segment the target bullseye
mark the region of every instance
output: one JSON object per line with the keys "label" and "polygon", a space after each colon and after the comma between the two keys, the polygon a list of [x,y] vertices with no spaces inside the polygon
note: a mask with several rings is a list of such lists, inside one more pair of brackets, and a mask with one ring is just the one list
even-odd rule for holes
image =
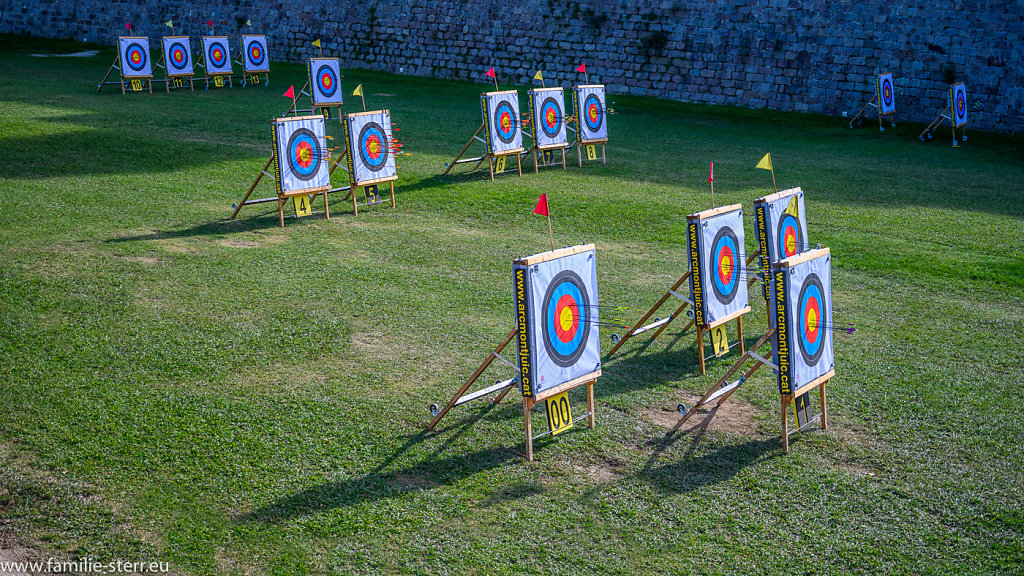
{"label": "target bullseye", "polygon": [[545,347],[552,360],[559,366],[566,367],[573,365],[584,352],[590,328],[588,314],[590,302],[584,282],[575,272],[566,270],[557,274],[550,283],[543,299],[543,339]]}
{"label": "target bullseye", "polygon": [[739,282],[739,268],[740,246],[736,235],[729,226],[723,226],[716,235],[711,246],[709,266],[712,272],[712,291],[717,299],[723,304],[729,304],[735,299]]}

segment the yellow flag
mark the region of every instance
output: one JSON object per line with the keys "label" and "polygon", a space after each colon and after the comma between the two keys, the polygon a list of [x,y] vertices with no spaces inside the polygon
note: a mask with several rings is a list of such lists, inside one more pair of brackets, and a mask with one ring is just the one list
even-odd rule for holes
{"label": "yellow flag", "polygon": [[319,39],[317,39],[311,43],[312,45],[313,46],[319,48],[321,47],[321,40]]}
{"label": "yellow flag", "polygon": [[794,194],[791,198],[786,209],[784,213],[792,216],[795,218],[799,219],[798,202],[798,195]]}
{"label": "yellow flag", "polygon": [[756,167],[757,169],[773,170],[772,164],[771,162],[770,153],[766,153],[766,154],[759,162]]}
{"label": "yellow flag", "polygon": [[168,20],[165,24],[165,26],[173,28],[173,22],[172,20]]}
{"label": "yellow flag", "polygon": [[354,96],[361,96],[363,95],[362,86],[361,84],[357,85],[357,86],[352,94]]}
{"label": "yellow flag", "polygon": [[533,80],[543,81],[542,71],[538,70],[533,78],[535,79]]}
{"label": "yellow flag", "polygon": [[247,26],[251,26],[251,19],[249,19],[247,20],[245,25]]}

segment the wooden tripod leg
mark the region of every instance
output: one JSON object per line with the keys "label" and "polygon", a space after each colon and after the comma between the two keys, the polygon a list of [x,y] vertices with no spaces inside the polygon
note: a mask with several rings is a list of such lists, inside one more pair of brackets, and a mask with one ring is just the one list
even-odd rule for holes
{"label": "wooden tripod leg", "polygon": [[578,161],[579,167],[582,167],[582,145],[577,142]]}
{"label": "wooden tripod leg", "polygon": [[527,461],[533,461],[533,446],[532,429],[531,414],[533,406],[532,400],[525,396],[523,399],[524,424],[525,434],[525,452]]}
{"label": "wooden tripod leg", "polygon": [[485,125],[481,124],[474,134],[463,148],[446,168],[442,175],[447,174],[456,164],[456,163],[466,151],[480,132],[484,129]]}
{"label": "wooden tripod leg", "polygon": [[697,328],[697,335],[696,340],[697,352],[700,374],[702,375],[706,374],[704,354],[704,346],[703,339],[704,331],[699,325]]}
{"label": "wooden tripod leg", "polygon": [[533,151],[533,155],[535,162],[535,173],[539,173],[539,152],[535,147]]}
{"label": "wooden tripod leg", "polygon": [[615,344],[606,357],[610,357],[623,343],[633,335],[634,330],[642,326],[668,298],[672,296],[671,292],[677,290],[682,284],[686,280],[691,276],[689,271],[681,277],[677,281],[647,313],[638,321],[634,327],[630,328],[619,342]]}
{"label": "wooden tripod leg", "polygon": [[[350,191],[351,191],[351,198],[354,215],[358,216],[358,210],[356,196],[356,188],[357,187],[353,186]],[[364,193],[365,195],[365,190]]]}
{"label": "wooden tripod leg", "polygon": [[[517,153],[516,156],[517,160],[518,174],[521,178],[522,174],[522,157],[521,155]],[[955,131],[954,134],[955,136]]]}
{"label": "wooden tripod leg", "polygon": [[789,442],[788,438],[789,434],[788,425],[788,417],[787,412],[788,406],[791,400],[791,396],[782,394],[780,403],[781,405],[781,424],[782,446],[784,454],[789,452]]}
{"label": "wooden tripod leg", "polygon": [[561,149],[561,153],[563,170],[566,170],[566,151],[564,147]]}
{"label": "wooden tripod leg", "polygon": [[743,339],[743,335],[742,314],[736,318],[737,331],[737,335],[739,347],[740,354],[745,354],[745,345]]}
{"label": "wooden tripod leg", "polygon": [[324,198],[325,214],[326,220],[330,220],[329,203],[328,201],[329,191],[326,190],[322,192]]}
{"label": "wooden tripod leg", "polygon": [[506,337],[477,369],[463,385],[453,396],[441,411],[438,412],[427,426],[427,431],[432,431],[436,425],[465,393],[469,388],[489,366],[497,355],[502,351],[515,336],[517,329],[513,328]]}
{"label": "wooden tripod leg", "polygon": [[394,208],[396,207],[394,192],[394,181],[390,181],[389,184],[390,189],[391,207]]}
{"label": "wooden tripod leg", "polygon": [[490,178],[493,183],[494,179],[494,159],[492,156],[488,156],[487,160],[489,165],[489,168]]}
{"label": "wooden tripod leg", "polygon": [[602,164],[606,164],[606,143],[602,142]]}
{"label": "wooden tripod leg", "polygon": [[263,168],[241,201],[237,206],[232,214],[231,219],[235,218],[240,210],[245,204],[247,200],[264,175],[265,171],[269,168],[270,164],[274,161],[274,156],[272,155]]}
{"label": "wooden tripod leg", "polygon": [[279,222],[282,229],[285,225],[284,223],[283,212],[283,207],[285,200],[279,196],[278,201]]}
{"label": "wooden tripod leg", "polygon": [[346,156],[348,152],[347,148],[342,151],[341,155],[332,163],[328,173],[332,175],[341,162]]}
{"label": "wooden tripod leg", "polygon": [[587,382],[587,394],[588,410],[589,414],[588,421],[589,428],[593,429],[595,426],[595,419],[596,415],[595,412],[594,385],[595,381]]}
{"label": "wooden tripod leg", "polygon": [[827,400],[825,387],[828,382],[827,380],[820,384],[819,389],[821,408],[821,428],[824,430],[828,428],[827,417]]}
{"label": "wooden tripod leg", "polygon": [[119,60],[119,56],[117,56],[112,64],[99,84],[96,92],[100,92],[103,86],[106,82],[114,68],[117,64]]}

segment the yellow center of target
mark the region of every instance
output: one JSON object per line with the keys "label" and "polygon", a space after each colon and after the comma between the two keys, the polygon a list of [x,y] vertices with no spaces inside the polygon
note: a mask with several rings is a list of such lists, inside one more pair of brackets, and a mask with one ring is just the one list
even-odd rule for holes
{"label": "yellow center of target", "polygon": [[818,324],[817,315],[816,311],[812,308],[809,308],[807,314],[807,327],[809,333],[813,333],[817,331]]}
{"label": "yellow center of target", "polygon": [[560,313],[559,322],[563,331],[568,331],[572,328],[573,318],[572,310],[568,307],[564,307]]}
{"label": "yellow center of target", "polygon": [[300,148],[298,154],[300,159],[304,164],[310,160],[311,150],[308,148]]}
{"label": "yellow center of target", "polygon": [[367,146],[370,153],[376,155],[379,151],[379,145],[377,141],[371,140]]}

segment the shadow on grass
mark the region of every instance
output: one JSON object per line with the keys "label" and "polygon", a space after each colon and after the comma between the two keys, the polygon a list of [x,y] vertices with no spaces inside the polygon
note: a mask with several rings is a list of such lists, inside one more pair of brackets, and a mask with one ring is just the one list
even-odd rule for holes
{"label": "shadow on grass", "polygon": [[[277,212],[275,211],[262,213],[249,218],[231,219],[227,218],[207,222],[190,227],[177,230],[157,230],[151,233],[109,238],[104,243],[119,243],[141,241],[155,241],[203,236],[212,236],[245,232],[254,232],[267,229],[280,228]],[[285,218],[287,227],[289,217],[286,213]],[[315,212],[313,217],[315,218],[319,215]]]}

